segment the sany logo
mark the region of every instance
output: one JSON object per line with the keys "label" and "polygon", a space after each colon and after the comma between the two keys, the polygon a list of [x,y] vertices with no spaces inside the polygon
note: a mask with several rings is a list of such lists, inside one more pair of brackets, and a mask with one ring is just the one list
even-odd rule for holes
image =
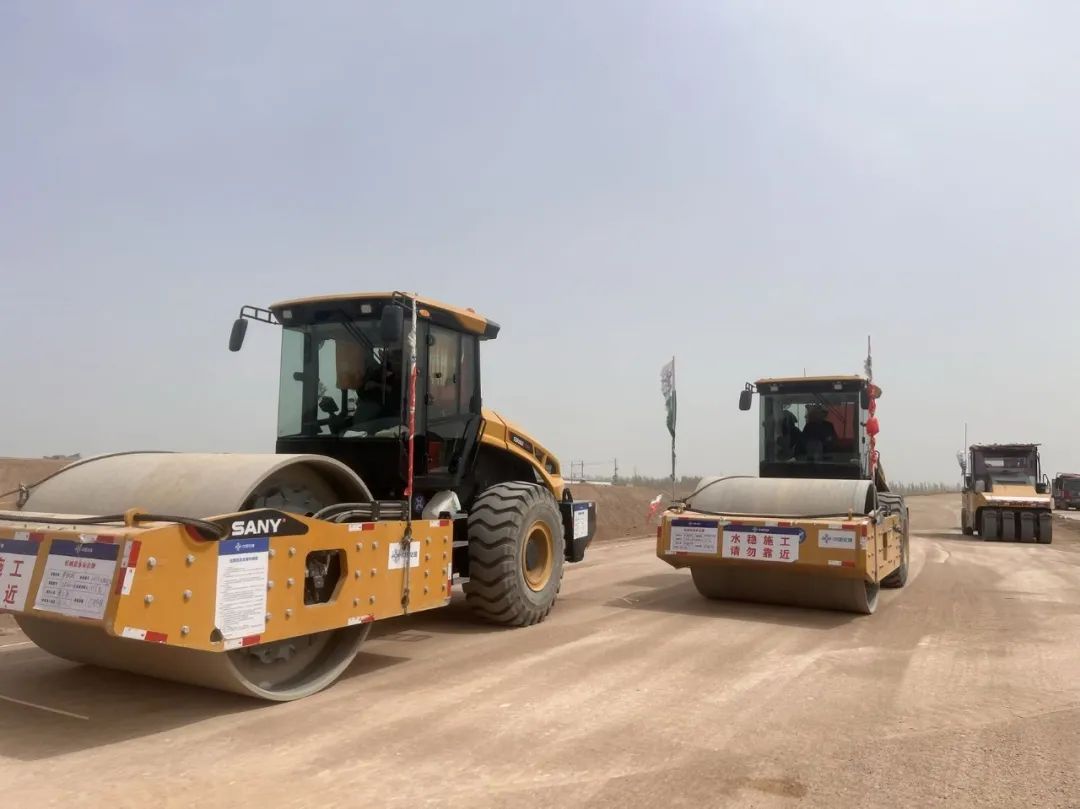
{"label": "sany logo", "polygon": [[231,532],[233,536],[262,536],[277,533],[281,525],[284,521],[284,518],[274,518],[275,519],[242,520],[234,521],[231,526]]}

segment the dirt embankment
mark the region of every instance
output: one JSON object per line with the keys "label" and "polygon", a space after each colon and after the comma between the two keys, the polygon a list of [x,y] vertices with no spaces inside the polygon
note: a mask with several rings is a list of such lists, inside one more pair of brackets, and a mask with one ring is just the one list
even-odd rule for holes
{"label": "dirt embankment", "polygon": [[0,509],[15,507],[16,495],[12,494],[5,497],[6,493],[17,490],[20,485],[26,485],[35,483],[55,471],[71,462],[66,460],[23,458],[0,458]]}
{"label": "dirt embankment", "polygon": [[661,502],[661,509],[669,503],[671,498],[670,490],[665,494],[660,490],[629,486],[597,486],[585,484],[574,484],[569,486],[575,499],[596,501],[597,507],[597,532],[595,540],[601,541],[632,536],[641,536],[654,532],[656,523],[647,519],[650,502],[659,495],[663,495]]}

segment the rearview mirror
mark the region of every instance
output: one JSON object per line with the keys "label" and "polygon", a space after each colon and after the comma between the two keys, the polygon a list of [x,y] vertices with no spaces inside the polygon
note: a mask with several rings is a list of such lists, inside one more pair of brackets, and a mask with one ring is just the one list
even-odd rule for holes
{"label": "rearview mirror", "polygon": [[751,409],[752,403],[752,391],[749,389],[745,389],[740,392],[739,405],[739,409],[742,411],[747,411]]}
{"label": "rearview mirror", "polygon": [[860,392],[860,405],[863,410],[869,410],[871,397],[868,389],[864,388]]}
{"label": "rearview mirror", "polygon": [[247,319],[241,317],[236,319],[233,324],[229,340],[229,350],[232,352],[238,352],[243,345],[246,334],[248,324]]}
{"label": "rearview mirror", "polygon": [[394,305],[388,305],[383,308],[381,316],[381,337],[384,344],[392,345],[401,341],[404,329],[404,311],[401,307]]}

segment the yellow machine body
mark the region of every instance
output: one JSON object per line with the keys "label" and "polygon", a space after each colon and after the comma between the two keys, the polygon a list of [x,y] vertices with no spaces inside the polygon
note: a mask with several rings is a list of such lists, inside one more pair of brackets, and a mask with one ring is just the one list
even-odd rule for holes
{"label": "yellow machine body", "polygon": [[[244,545],[245,539],[210,541],[175,523],[153,523],[128,526],[76,525],[63,527],[42,523],[0,522],[0,545],[8,588],[4,612],[90,626],[108,636],[214,652],[265,643],[362,624],[445,605],[449,601],[451,532],[449,519],[412,523],[412,556],[406,572],[403,540],[407,523],[397,521],[336,524],[292,514],[287,518],[308,528],[304,535],[259,538],[259,547],[266,546],[266,572],[260,594],[244,590],[244,608],[261,614],[259,630],[233,637],[221,636],[216,627],[221,598],[229,596],[221,567],[229,565],[231,554],[219,553],[231,543]],[[305,604],[306,557],[315,551],[333,551],[342,563],[332,597],[325,603]],[[263,510],[211,518],[225,522],[246,522],[251,518],[267,519]],[[17,561],[21,561],[18,578],[11,575]],[[18,600],[23,609],[11,609]]]}
{"label": "yellow machine body", "polygon": [[538,479],[552,494],[557,501],[562,498],[565,486],[558,461],[555,456],[543,447],[522,429],[493,411],[485,408],[483,412],[484,422],[480,438],[481,443],[501,451],[505,451],[527,463],[534,469]]}
{"label": "yellow machine body", "polygon": [[672,509],[664,513],[657,537],[657,555],[673,568],[691,568],[699,587],[715,584],[717,596],[770,603],[833,608],[863,613],[872,611],[873,599],[867,599],[867,584],[872,590],[899,568],[903,560],[904,531],[901,516],[895,513],[880,519],[856,515],[840,520],[784,520],[696,513],[691,509]]}

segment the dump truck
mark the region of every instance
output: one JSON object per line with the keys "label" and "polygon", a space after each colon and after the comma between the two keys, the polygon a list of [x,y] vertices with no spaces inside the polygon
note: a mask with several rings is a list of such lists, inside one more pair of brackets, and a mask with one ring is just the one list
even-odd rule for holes
{"label": "dump truck", "polygon": [[1080,508],[1080,474],[1070,473],[1060,473],[1053,478],[1051,490],[1052,494],[1053,508],[1059,510],[1069,510]]}
{"label": "dump truck", "polygon": [[740,396],[740,410],[750,410],[755,392],[759,400],[759,476],[708,477],[664,512],[657,534],[657,556],[674,568],[689,568],[695,588],[705,597],[801,606],[869,614],[876,610],[880,587],[897,588],[906,585],[909,567],[909,515],[903,497],[889,490],[876,446],[878,386],[862,376],[765,378],[746,386]]}
{"label": "dump truck", "polygon": [[526,430],[481,405],[480,343],[497,337],[499,325],[474,312],[405,293],[366,293],[291,300],[265,308],[243,307],[230,336],[230,350],[241,349],[250,320],[281,327],[281,344],[276,452],[267,454],[119,453],[77,461],[19,493],[19,511],[0,513],[0,611],[9,612],[31,641],[58,657],[280,701],[303,698],[333,683],[355,657],[375,621],[446,606],[455,584],[462,583],[466,602],[483,619],[502,626],[529,626],[545,619],[557,599],[565,564],[582,560],[596,529],[595,503],[576,500],[563,482],[559,460]]}
{"label": "dump truck", "polygon": [[964,477],[961,499],[961,530],[966,535],[977,535],[986,540],[1034,542],[1048,544],[1052,542],[1052,503],[1049,482],[1042,472],[1038,444],[986,444],[972,445],[961,465]]}

